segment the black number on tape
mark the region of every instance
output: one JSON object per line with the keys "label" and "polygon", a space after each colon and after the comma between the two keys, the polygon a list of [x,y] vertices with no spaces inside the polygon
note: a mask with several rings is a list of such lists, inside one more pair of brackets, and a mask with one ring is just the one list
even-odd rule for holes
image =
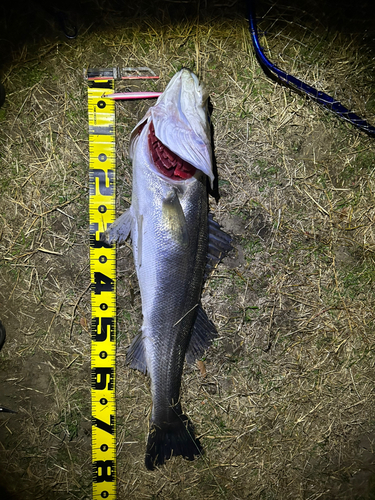
{"label": "black number on tape", "polygon": [[98,342],[102,342],[107,340],[109,333],[109,338],[111,342],[114,341],[114,331],[115,323],[113,317],[103,317],[99,318],[95,317],[92,320],[92,340]]}
{"label": "black number on tape", "polygon": [[113,390],[114,386],[114,368],[98,367],[92,370],[92,388],[96,390],[103,390],[107,388],[109,390]]}
{"label": "black number on tape", "polygon": [[100,272],[94,272],[94,278],[95,282],[92,286],[94,290],[94,292],[97,296],[103,292],[110,292],[114,291],[114,280],[110,278],[104,274]]}
{"label": "black number on tape", "polygon": [[107,423],[99,419],[94,417],[93,420],[93,425],[106,432],[111,435],[114,435],[114,430],[115,428],[114,424],[115,420],[113,415],[110,415],[110,423]]}
{"label": "black number on tape", "polygon": [[108,482],[113,482],[115,475],[115,464],[113,460],[99,460],[94,462],[93,463],[93,469],[94,475],[93,479],[95,483]]}
{"label": "black number on tape", "polygon": [[90,196],[94,196],[97,194],[96,189],[96,179],[99,178],[99,191],[102,196],[114,196],[114,170],[110,169],[109,168],[107,172],[101,169],[90,169],[89,174]]}

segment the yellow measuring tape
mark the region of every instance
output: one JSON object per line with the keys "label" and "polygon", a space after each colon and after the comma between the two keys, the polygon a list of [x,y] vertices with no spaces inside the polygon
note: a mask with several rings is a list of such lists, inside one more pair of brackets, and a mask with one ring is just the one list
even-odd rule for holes
{"label": "yellow measuring tape", "polygon": [[88,81],[89,150],[90,154],[89,187],[90,244],[91,295],[92,315],[91,371],[92,415],[92,455],[93,477],[93,499],[116,499],[116,411],[115,388],[116,330],[116,251],[114,245],[111,247],[100,241],[100,236],[115,219],[115,168],[116,164],[115,147],[115,102],[110,99],[102,99],[103,94],[113,92],[114,88],[114,79]]}

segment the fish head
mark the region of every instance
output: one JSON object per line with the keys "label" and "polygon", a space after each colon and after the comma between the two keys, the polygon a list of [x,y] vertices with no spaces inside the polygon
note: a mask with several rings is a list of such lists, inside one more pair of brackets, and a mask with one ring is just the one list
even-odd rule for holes
{"label": "fish head", "polygon": [[[174,75],[163,93],[158,99],[155,106],[151,107],[132,132],[130,144],[130,155],[133,159],[139,133],[147,124],[149,137],[148,144],[153,161],[160,165],[161,173],[174,180],[181,174],[182,181],[194,175],[196,169],[209,177],[212,187],[214,179],[211,143],[211,132],[207,105],[208,95],[203,84],[199,83],[198,77],[191,71],[184,68]],[[173,170],[175,164],[179,165]]]}

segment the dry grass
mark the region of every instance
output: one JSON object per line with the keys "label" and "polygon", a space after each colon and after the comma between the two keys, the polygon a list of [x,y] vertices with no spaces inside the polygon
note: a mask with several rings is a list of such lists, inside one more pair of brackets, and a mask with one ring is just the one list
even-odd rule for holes
{"label": "dry grass", "polygon": [[[149,66],[162,75],[158,84],[142,84],[149,89],[163,89],[173,73],[184,65],[192,68],[206,83],[211,97],[221,200],[211,205],[216,217],[234,237],[235,251],[220,265],[205,287],[202,303],[219,329],[219,337],[205,358],[205,378],[198,367],[186,368],[183,383],[183,406],[195,424],[207,453],[193,464],[177,458],[151,473],[143,465],[148,416],[151,403],[147,378],[124,367],[125,350],[141,324],[140,298],[129,245],[118,251],[118,499],[186,499],[198,497],[232,499],[374,499],[374,355],[375,147],[372,140],[296,94],[270,81],[261,71],[253,54],[245,20],[225,6],[198,10],[194,3],[160,3],[144,18],[121,15],[115,3],[110,11],[88,2],[92,13],[81,23],[79,39],[69,42],[59,39],[49,25],[43,37],[13,46],[13,57],[2,68],[2,80],[8,92],[5,106],[1,109],[0,206],[0,317],[7,329],[8,338],[0,356],[0,403],[19,412],[0,416],[0,482],[14,499],[86,499],[91,497],[90,412],[90,315],[88,241],[88,134],[84,67]],[[354,36],[328,29],[298,8],[271,5],[259,27],[271,59],[300,78],[335,96],[375,124],[374,85],[370,71],[371,55]],[[119,103],[117,111],[118,211],[126,209],[131,197],[131,166],[127,157],[128,135],[150,103]]]}

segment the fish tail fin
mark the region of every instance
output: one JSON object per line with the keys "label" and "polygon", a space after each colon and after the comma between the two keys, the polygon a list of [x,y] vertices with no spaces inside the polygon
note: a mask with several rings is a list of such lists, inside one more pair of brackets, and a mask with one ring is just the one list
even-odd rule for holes
{"label": "fish tail fin", "polygon": [[185,415],[181,415],[171,423],[167,423],[162,426],[152,423],[148,438],[145,460],[145,464],[148,470],[152,470],[157,466],[164,464],[164,462],[173,456],[182,456],[186,459],[192,461],[195,457],[203,454],[203,450],[198,439],[195,436],[193,425]]}

